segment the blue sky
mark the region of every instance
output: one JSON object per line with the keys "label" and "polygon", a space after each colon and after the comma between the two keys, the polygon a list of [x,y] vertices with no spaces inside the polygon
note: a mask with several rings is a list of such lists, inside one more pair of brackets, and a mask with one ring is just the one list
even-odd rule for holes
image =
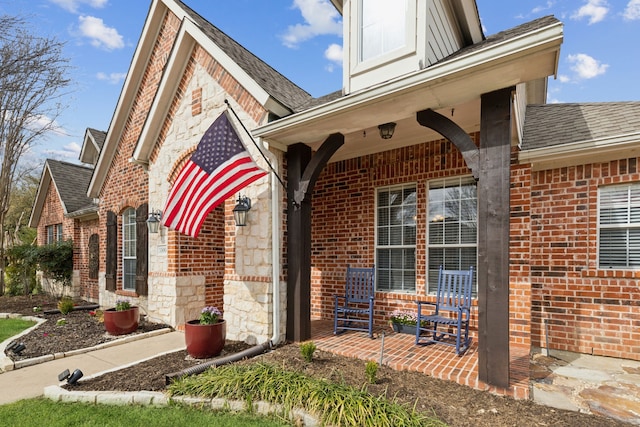
{"label": "blue sky", "polygon": [[[31,24],[33,32],[54,37],[66,42],[65,55],[71,60],[74,91],[67,101],[69,107],[57,122],[60,132],[40,142],[30,154],[41,163],[47,158],[76,162],[86,127],[107,130],[150,5],[150,0],[0,0],[0,13],[24,15]],[[564,37],[557,79],[550,79],[548,102],[567,102],[640,101],[640,44],[640,0],[477,0],[485,35],[490,35],[545,15],[554,15],[564,23]],[[342,79],[341,56],[341,18],[327,0],[184,0],[187,4],[215,25],[311,94],[318,96],[340,89]]]}

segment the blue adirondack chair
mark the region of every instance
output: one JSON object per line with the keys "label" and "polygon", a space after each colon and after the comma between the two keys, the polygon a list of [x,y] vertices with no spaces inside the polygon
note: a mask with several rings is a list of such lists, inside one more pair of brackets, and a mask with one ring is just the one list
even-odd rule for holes
{"label": "blue adirondack chair", "polygon": [[[416,336],[415,345],[425,345],[438,343],[455,346],[456,355],[460,356],[469,348],[471,341],[469,337],[469,326],[471,307],[471,300],[473,277],[473,266],[466,270],[444,270],[441,265],[440,269],[435,302],[421,301],[416,301],[418,306]],[[427,305],[433,306],[430,313],[424,313],[422,308]]]}
{"label": "blue adirondack chair", "polygon": [[346,330],[367,331],[370,338],[373,338],[374,291],[375,274],[375,267],[369,268],[354,268],[347,266],[346,282],[344,295],[334,295],[335,306],[334,307],[334,334],[342,333]]}

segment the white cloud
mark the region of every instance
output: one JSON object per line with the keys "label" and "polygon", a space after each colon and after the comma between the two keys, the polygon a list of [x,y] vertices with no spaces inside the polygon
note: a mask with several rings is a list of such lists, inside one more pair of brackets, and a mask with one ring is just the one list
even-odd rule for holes
{"label": "white cloud", "polygon": [[586,4],[582,6],[579,10],[572,15],[572,19],[580,20],[585,17],[589,17],[589,25],[602,21],[605,17],[609,11],[608,4],[605,0],[588,0]]}
{"label": "white cloud", "polygon": [[108,0],[50,0],[51,2],[72,13],[77,13],[80,6],[84,4],[88,5],[93,8],[102,8],[107,4]]}
{"label": "white cloud", "polygon": [[627,5],[626,7],[623,15],[626,20],[636,20],[640,19],[640,0],[630,0]]}
{"label": "white cloud", "polygon": [[79,16],[79,28],[82,36],[89,38],[93,46],[109,50],[119,49],[124,47],[124,43],[123,38],[116,29],[105,25],[102,19],[91,16]]}
{"label": "white cloud", "polygon": [[328,0],[294,0],[293,8],[299,9],[305,22],[304,24],[298,24],[288,27],[287,32],[282,36],[283,44],[288,47],[295,48],[301,43],[316,36],[323,35],[334,35],[341,36],[343,29],[339,14],[335,8]]}
{"label": "white cloud", "polygon": [[532,9],[532,13],[537,14],[546,10],[547,10],[551,9],[554,5],[554,2],[552,1],[547,1],[545,6],[539,6],[535,7]]}
{"label": "white cloud", "polygon": [[608,64],[603,64],[599,61],[586,54],[578,53],[580,54],[570,55],[566,59],[573,64],[571,68],[577,75],[581,79],[590,79],[598,76],[604,74],[609,66]]}
{"label": "white cloud", "polygon": [[568,83],[570,81],[570,77],[566,75],[558,75],[558,80],[562,83]]}
{"label": "white cloud", "polygon": [[126,73],[109,73],[109,74],[102,72],[98,72],[95,77],[99,80],[106,81],[110,83],[111,84],[118,84],[126,78]]}
{"label": "white cloud", "polygon": [[50,149],[52,148],[41,150],[47,156],[44,156],[48,158],[61,159],[78,159],[80,154],[81,148],[80,144],[75,142],[71,142],[58,149]]}
{"label": "white cloud", "polygon": [[334,44],[329,45],[329,47],[325,50],[324,54],[325,58],[335,63],[342,64],[343,58],[343,50],[342,46],[334,43]]}

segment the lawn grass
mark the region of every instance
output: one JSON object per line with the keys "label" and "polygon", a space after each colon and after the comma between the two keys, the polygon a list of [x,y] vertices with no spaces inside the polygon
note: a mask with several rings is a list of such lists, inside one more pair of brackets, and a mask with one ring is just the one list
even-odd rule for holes
{"label": "lawn grass", "polygon": [[100,405],[80,403],[56,402],[43,398],[23,400],[15,403],[0,406],[0,419],[11,425],[26,427],[43,427],[72,426],[77,427],[94,426],[98,427],[145,426],[163,427],[190,426],[225,427],[245,426],[250,427],[281,427],[291,425],[273,418],[242,413],[238,414],[199,409],[190,407],[178,406],[161,407]]}
{"label": "lawn grass", "polygon": [[0,319],[0,342],[2,342],[35,325],[36,322],[28,320],[17,318],[9,318],[5,319]]}

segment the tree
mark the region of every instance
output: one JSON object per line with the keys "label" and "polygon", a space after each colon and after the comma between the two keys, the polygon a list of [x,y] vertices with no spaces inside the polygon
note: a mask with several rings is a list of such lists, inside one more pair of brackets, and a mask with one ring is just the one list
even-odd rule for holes
{"label": "tree", "polygon": [[51,38],[38,36],[30,32],[23,17],[4,15],[0,17],[0,295],[4,294],[5,244],[5,218],[9,209],[11,193],[20,159],[28,149],[46,137],[49,132],[56,130],[56,120],[64,108],[61,101],[66,94],[64,90],[70,86],[70,80],[67,76],[69,69],[68,60],[62,56],[63,43]]}

